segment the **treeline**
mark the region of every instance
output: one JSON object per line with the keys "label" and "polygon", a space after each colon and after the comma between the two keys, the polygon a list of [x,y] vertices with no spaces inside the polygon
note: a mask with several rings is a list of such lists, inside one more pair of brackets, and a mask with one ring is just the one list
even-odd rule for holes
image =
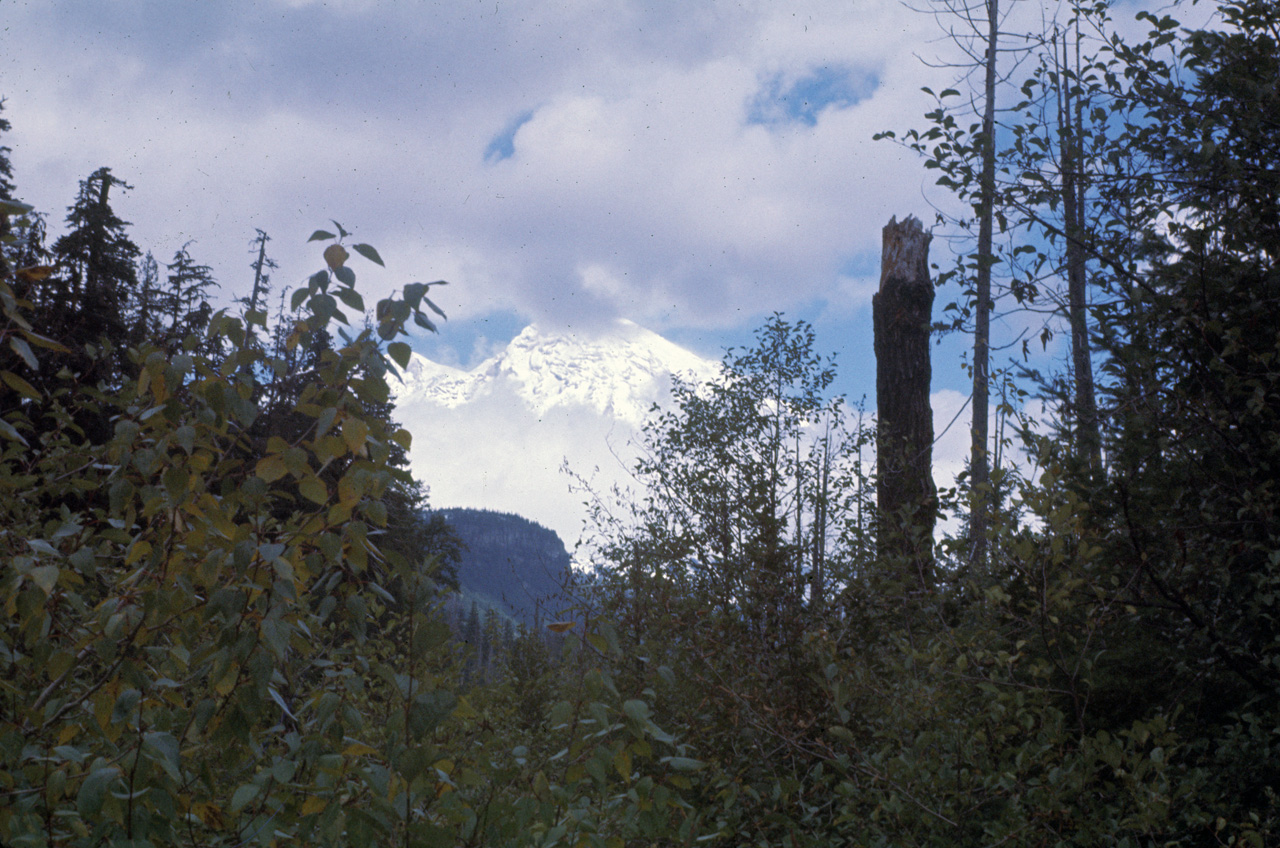
{"label": "treeline", "polygon": [[[977,236],[943,277],[962,288],[945,330],[975,332],[975,397],[1040,398],[1050,413],[999,442],[978,425],[969,470],[938,502],[963,519],[958,534],[937,541],[929,582],[875,543],[882,525],[867,450],[875,435],[831,391],[834,371],[809,326],[774,316],[709,385],[675,384],[673,405],[645,427],[636,496],[594,495],[594,569],[570,587],[575,609],[543,627],[564,637],[555,662],[542,634],[511,632],[477,606],[448,610],[447,544],[402,535],[397,511],[413,502],[400,457],[410,435],[389,423],[386,375],[409,357],[400,333],[436,313],[421,283],[378,305],[363,329],[344,323],[343,307],[363,313],[344,232],[317,231],[324,261],[270,330],[261,302],[211,314],[180,338],[166,312],[149,336],[127,336],[138,302],[121,300],[120,327],[77,324],[37,299],[84,297],[110,227],[81,254],[19,256],[31,211],[6,199],[0,374],[9,393],[0,416],[0,578],[5,586],[0,679],[0,838],[29,845],[835,845],[1265,846],[1280,839],[1280,521],[1280,191],[1280,8],[1261,0],[1232,0],[1209,31],[1183,31],[1173,18],[1145,15],[1150,34],[1133,44],[1116,37],[1103,5],[1073,4],[1062,26],[1024,39],[1026,84],[996,74],[1008,37],[995,1],[974,6],[988,78],[968,114],[945,89],[928,128],[904,136],[972,212],[952,224]],[[1034,331],[1070,337],[1058,373],[987,372],[995,310],[1044,317]],[[502,645],[504,672],[490,675],[450,637],[451,625],[490,645]],[[90,209],[109,192],[90,178],[81,194]],[[381,263],[372,246],[352,244],[362,260]],[[318,350],[300,371],[284,360]],[[1017,105],[987,109],[1013,90]]]}

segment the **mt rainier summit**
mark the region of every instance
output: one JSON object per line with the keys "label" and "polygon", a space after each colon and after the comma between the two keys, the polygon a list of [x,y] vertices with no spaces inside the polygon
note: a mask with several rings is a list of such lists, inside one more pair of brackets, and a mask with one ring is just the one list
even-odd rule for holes
{"label": "mt rainier summit", "polygon": [[602,333],[589,335],[527,327],[500,353],[468,371],[446,366],[414,353],[401,381],[391,380],[397,420],[415,436],[408,456],[415,477],[427,483],[433,507],[477,507],[516,513],[550,527],[571,547],[579,537],[585,517],[582,493],[571,491],[572,481],[563,468],[589,480],[598,491],[626,481],[635,450],[632,441],[655,403],[664,404],[669,398],[672,373],[701,382],[717,373],[717,365],[631,322],[622,319]]}

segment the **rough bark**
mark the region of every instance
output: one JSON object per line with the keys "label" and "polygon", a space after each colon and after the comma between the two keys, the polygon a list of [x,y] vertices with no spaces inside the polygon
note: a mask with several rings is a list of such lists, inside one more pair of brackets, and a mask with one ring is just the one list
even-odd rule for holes
{"label": "rough bark", "polygon": [[913,216],[899,223],[894,218],[883,230],[882,274],[879,291],[873,298],[874,341],[877,364],[877,498],[879,518],[878,549],[882,561],[902,562],[909,571],[909,580],[917,588],[928,592],[934,586],[932,545],[936,513],[936,490],[932,475],[933,421],[929,395],[931,378],[930,335],[934,290],[928,269],[928,248],[931,237]]}

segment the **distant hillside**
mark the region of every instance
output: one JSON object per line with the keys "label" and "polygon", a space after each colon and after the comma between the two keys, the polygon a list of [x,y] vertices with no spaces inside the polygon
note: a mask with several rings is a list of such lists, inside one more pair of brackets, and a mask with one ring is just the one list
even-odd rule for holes
{"label": "distant hillside", "polygon": [[457,508],[438,510],[466,545],[457,569],[459,584],[465,594],[485,596],[516,620],[533,627],[536,616],[546,620],[565,604],[560,593],[571,575],[570,557],[562,541],[555,532],[520,516],[486,510]]}

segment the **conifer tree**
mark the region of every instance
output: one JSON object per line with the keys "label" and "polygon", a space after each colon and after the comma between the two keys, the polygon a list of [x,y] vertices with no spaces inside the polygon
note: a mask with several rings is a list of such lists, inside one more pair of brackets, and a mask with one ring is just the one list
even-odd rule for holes
{"label": "conifer tree", "polygon": [[[0,143],[0,200],[15,200],[14,191],[12,164],[10,158],[11,148],[4,144]],[[0,96],[0,137],[11,131],[11,123],[2,116],[6,100]]]}
{"label": "conifer tree", "polygon": [[142,253],[127,234],[126,229],[130,224],[117,216],[110,204],[110,191],[114,186],[126,191],[133,188],[113,175],[108,167],[102,167],[81,182],[76,201],[69,209],[66,222],[70,230],[53,244],[53,255],[62,270],[59,297],[53,304],[54,310],[61,310],[72,323],[66,328],[67,341],[95,343],[103,337],[117,342],[125,338],[125,318],[138,285],[136,264]]}
{"label": "conifer tree", "polygon": [[188,242],[176,252],[171,263],[166,266],[168,287],[163,299],[168,324],[164,332],[171,345],[180,345],[189,335],[202,333],[212,314],[212,308],[209,302],[210,289],[217,287],[210,268],[196,263],[190,255]]}

